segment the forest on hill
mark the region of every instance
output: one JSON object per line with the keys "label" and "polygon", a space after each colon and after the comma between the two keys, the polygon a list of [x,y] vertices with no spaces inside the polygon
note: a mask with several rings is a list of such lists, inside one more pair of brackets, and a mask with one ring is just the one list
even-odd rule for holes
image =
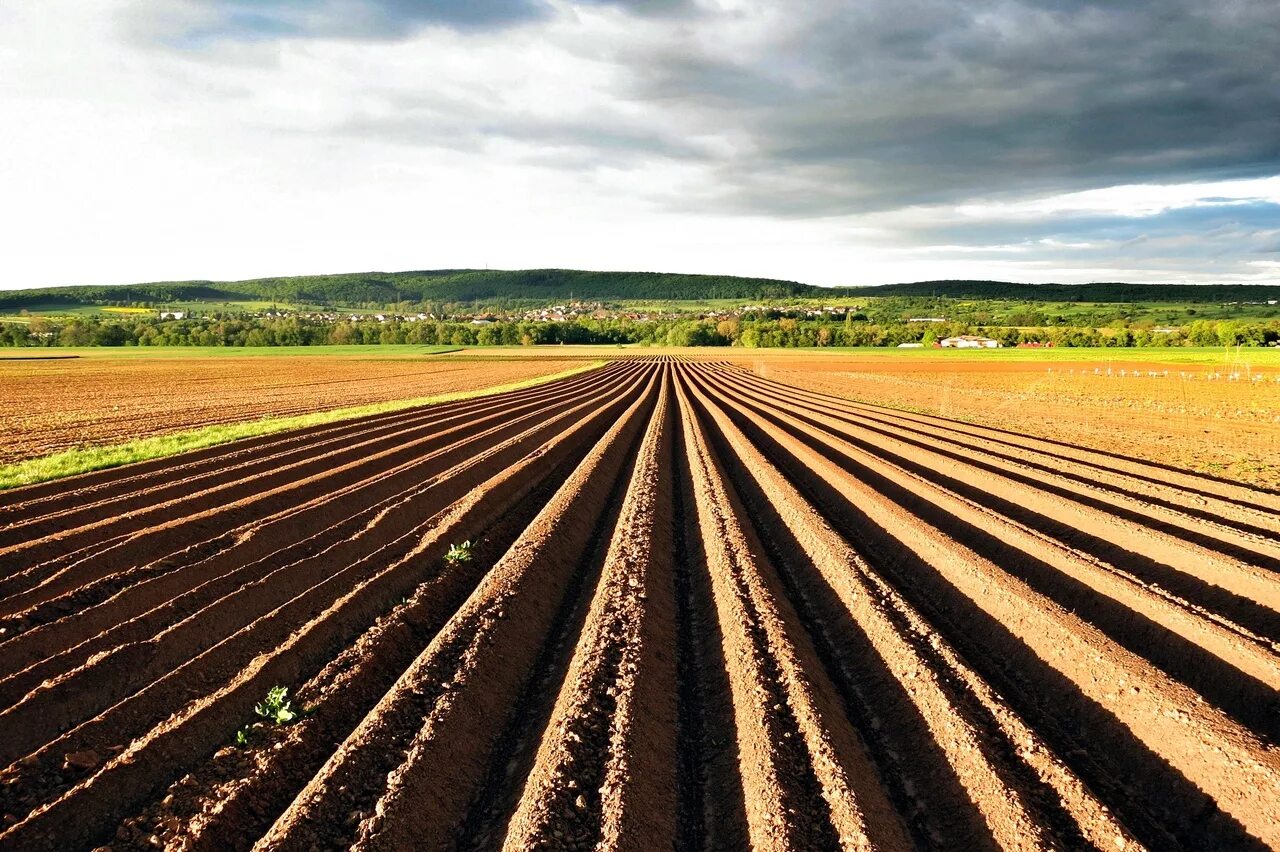
{"label": "forest on hill", "polygon": [[955,299],[999,299],[1038,302],[1253,302],[1280,299],[1280,286],[1226,284],[1218,285],[1161,285],[1112,282],[1077,285],[950,280],[856,287],[821,287],[777,279],[648,272],[607,272],[553,269],[504,271],[459,269],[382,273],[378,272],[268,278],[230,282],[195,281],[103,286],[74,286],[0,291],[0,313],[36,307],[98,305],[159,305],[178,302],[224,302],[253,301],[340,307],[367,307],[407,303],[464,303],[492,305],[550,304],[571,299],[608,302],[664,302],[734,300],[747,303],[810,299],[877,297],[931,297]]}
{"label": "forest on hill", "polygon": [[386,273],[357,273],[258,279],[234,282],[191,281],[109,286],[74,286],[0,292],[0,307],[11,308],[50,304],[204,302],[250,300],[341,307],[358,307],[412,302],[508,304],[513,303],[546,303],[570,299],[610,301],[634,300],[655,301],[703,300],[707,299],[772,300],[800,297],[826,291],[796,282],[745,277],[639,272],[598,272],[554,269],[509,271],[489,270],[444,270]]}

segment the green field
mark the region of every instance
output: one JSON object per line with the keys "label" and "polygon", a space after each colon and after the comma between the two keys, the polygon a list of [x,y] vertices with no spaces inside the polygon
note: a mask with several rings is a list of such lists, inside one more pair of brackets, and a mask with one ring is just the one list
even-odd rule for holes
{"label": "green field", "polygon": [[[761,357],[822,356],[845,353],[863,358],[975,361],[1054,362],[1086,361],[1093,362],[1158,362],[1208,365],[1245,363],[1280,367],[1280,347],[1159,347],[1137,348],[1105,347],[1005,348],[989,350],[962,349],[871,347],[774,348],[749,349],[738,347],[697,347],[680,350],[689,354],[709,357],[721,352],[742,356],[751,353]],[[352,356],[377,359],[459,353],[470,359],[491,356],[508,357],[522,353],[561,357],[609,357],[623,352],[650,353],[665,351],[665,347],[647,347],[631,344],[523,347],[511,346],[468,347],[403,345],[339,345],[279,347],[59,347],[24,349],[0,349],[0,360],[64,357],[99,359],[130,358],[212,358]]]}
{"label": "green field", "polygon": [[[936,348],[904,349],[889,347],[827,347],[819,348],[759,349],[755,350],[734,349],[733,352],[757,352],[764,356],[795,353],[800,356],[813,355],[850,354],[863,358],[1019,362],[1155,362],[1176,364],[1215,365],[1247,364],[1280,367],[1280,347],[1154,347],[1142,348],[1082,347],[971,349],[940,349]],[[691,351],[706,353],[717,351],[708,347]]]}
{"label": "green field", "polygon": [[461,347],[453,346],[404,345],[337,345],[238,347],[130,346],[108,347],[56,347],[0,348],[0,360],[12,359],[23,360],[68,357],[103,359],[120,358],[193,358],[226,357],[333,356],[360,356],[371,358],[436,355],[461,351]]}

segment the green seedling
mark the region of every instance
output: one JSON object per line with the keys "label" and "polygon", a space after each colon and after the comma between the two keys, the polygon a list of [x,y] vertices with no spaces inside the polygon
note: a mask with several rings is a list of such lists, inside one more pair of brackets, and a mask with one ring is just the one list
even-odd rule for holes
{"label": "green seedling", "polygon": [[[276,686],[269,690],[265,699],[254,706],[254,711],[256,715],[276,725],[284,725],[310,713],[310,709],[295,710],[288,696],[288,687]],[[251,723],[240,727],[235,734],[235,742],[237,746],[245,747],[250,745],[255,726],[264,723]]]}
{"label": "green seedling", "polygon": [[288,698],[288,688],[283,686],[277,686],[270,689],[264,701],[255,705],[254,712],[258,715],[278,725],[286,724],[296,719],[299,714],[291,707],[291,702]]}
{"label": "green seedling", "polygon": [[469,539],[459,544],[451,545],[447,553],[444,558],[445,562],[450,565],[460,565],[470,561],[472,554],[472,548],[473,544]]}

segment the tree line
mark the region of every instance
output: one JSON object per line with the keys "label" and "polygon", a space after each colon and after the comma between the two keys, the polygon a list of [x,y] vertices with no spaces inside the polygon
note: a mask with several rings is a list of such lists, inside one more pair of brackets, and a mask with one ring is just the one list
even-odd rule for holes
{"label": "tree line", "polygon": [[844,320],[781,318],[672,319],[651,321],[616,318],[564,321],[497,321],[486,325],[455,321],[361,320],[330,321],[299,317],[233,317],[173,320],[114,318],[55,319],[33,316],[25,323],[0,323],[0,346],[275,346],[412,344],[465,346],[587,344],[627,344],[679,346],[806,347],[888,347],[908,343],[933,344],[946,337],[967,334],[990,336],[1006,346],[1031,343],[1059,347],[1136,347],[1161,346],[1280,345],[1280,320],[1242,321],[1197,321],[1173,332],[1161,333],[1148,328],[1106,328],[1057,327],[1035,328],[994,327],[957,322],[937,323],[873,322],[849,313]]}

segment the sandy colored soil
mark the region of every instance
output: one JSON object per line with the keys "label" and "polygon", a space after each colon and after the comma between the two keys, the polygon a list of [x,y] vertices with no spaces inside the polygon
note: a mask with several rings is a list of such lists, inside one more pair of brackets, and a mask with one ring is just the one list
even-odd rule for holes
{"label": "sandy colored soil", "polygon": [[297,414],[502,385],[566,370],[580,363],[552,359],[476,360],[450,355],[408,357],[304,356],[75,358],[52,360],[0,360],[0,382],[4,403],[0,410],[0,465],[85,444],[104,444],[217,424],[257,419],[263,416]]}
{"label": "sandy colored soil", "polygon": [[[692,849],[1259,849],[1280,847],[1280,495],[1198,473],[943,418],[847,401],[759,376],[747,365],[664,357],[629,359],[537,388],[285,433],[0,494],[0,849]],[[301,718],[282,726],[261,721],[252,709],[274,685],[288,686]],[[469,560],[446,560],[451,543],[474,541]]]}
{"label": "sandy colored soil", "polygon": [[1174,465],[1274,489],[1280,486],[1280,367],[1247,371],[1221,367],[1154,362],[996,362],[878,358],[864,361],[855,356],[792,358],[763,356],[733,358],[759,375],[845,398],[940,415]]}

